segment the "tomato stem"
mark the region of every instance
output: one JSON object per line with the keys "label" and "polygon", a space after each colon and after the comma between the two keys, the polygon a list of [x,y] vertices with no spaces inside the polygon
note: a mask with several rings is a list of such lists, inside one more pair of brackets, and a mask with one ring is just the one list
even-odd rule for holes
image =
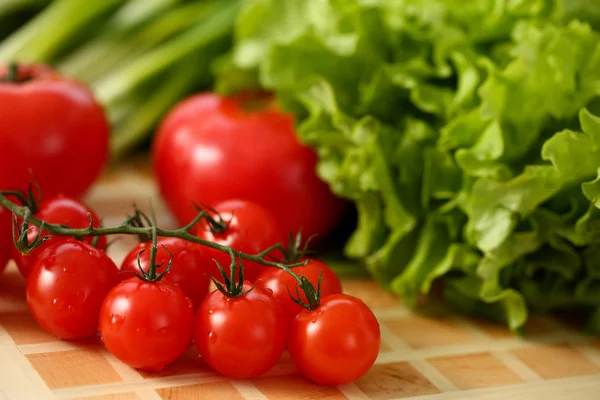
{"label": "tomato stem", "polygon": [[[16,216],[24,219],[21,230],[21,234],[32,225],[39,227],[43,226],[44,231],[51,235],[80,237],[87,236],[101,236],[117,234],[142,235],[155,235],[163,237],[176,237],[227,253],[231,252],[238,258],[267,266],[286,270],[293,274],[299,280],[297,276],[291,272],[290,268],[306,265],[307,261],[288,264],[282,262],[266,260],[269,254],[276,250],[285,251],[284,245],[278,243],[256,254],[249,254],[232,249],[228,246],[203,239],[191,234],[190,230],[195,227],[198,222],[206,217],[206,211],[202,211],[187,225],[181,228],[172,230],[164,229],[154,226],[132,226],[132,221],[137,217],[133,216],[127,217],[125,221],[119,225],[110,227],[97,227],[89,226],[85,228],[71,228],[56,224],[47,223],[32,215],[31,209],[25,205],[21,206],[11,201],[5,196],[7,192],[0,191],[0,206],[5,207]],[[26,215],[28,216],[25,222]]]}
{"label": "tomato stem", "polygon": [[[299,276],[299,285],[296,286],[296,297],[293,296],[288,287],[288,293],[292,299],[295,303],[310,311],[314,310],[320,306],[320,300],[321,286],[323,271],[321,271],[318,281],[316,290],[312,283],[304,276]],[[299,286],[304,293],[307,299],[307,303],[303,302],[301,296],[299,292]]]}
{"label": "tomato stem", "polygon": [[30,209],[23,207],[27,209],[22,217],[23,219],[21,226],[19,228],[18,217],[13,212],[12,225],[12,232],[13,242],[15,246],[22,254],[26,255],[31,253],[31,251],[50,238],[49,236],[42,236],[45,224],[42,220],[40,225],[37,225],[39,229],[35,237],[31,243],[29,243],[28,232],[32,229],[29,225],[30,221],[33,217]]}
{"label": "tomato stem", "polygon": [[14,83],[17,84],[27,82],[34,79],[34,77],[28,75],[27,73],[23,74],[21,69],[19,71],[19,65],[15,62],[8,64],[6,73],[0,77],[0,82]]}
{"label": "tomato stem", "polygon": [[[205,212],[204,218],[207,224],[210,231],[214,234],[220,234],[226,231],[229,227],[233,218],[233,212],[229,221],[224,220],[219,212],[203,203],[200,203],[202,207],[194,203],[194,205],[199,213]],[[211,215],[205,211],[205,209],[209,211],[216,216],[216,218]]]}
{"label": "tomato stem", "polygon": [[[229,254],[231,259],[230,268],[230,273],[229,277],[217,260],[213,259],[222,276],[224,283],[224,285],[217,281],[214,277],[210,276],[211,279],[219,291],[228,297],[232,298],[241,296],[251,291],[253,287],[246,291],[243,291],[244,277],[244,269],[241,261],[238,262],[231,248],[230,247]],[[236,269],[238,273],[238,277],[236,281]]]}
{"label": "tomato stem", "polygon": [[163,264],[156,264],[156,254],[158,249],[157,240],[157,229],[154,225],[150,227],[152,230],[152,242],[150,250],[150,257],[148,271],[145,272],[141,264],[141,255],[144,253],[145,249],[141,250],[138,254],[137,259],[138,266],[140,273],[136,273],[139,279],[149,282],[157,283],[168,274],[171,268],[173,260],[173,255],[166,246],[162,245],[162,246],[169,254],[170,258],[164,271],[157,275],[157,271]]}
{"label": "tomato stem", "polygon": [[[156,217],[151,219],[134,205],[134,215],[128,216],[121,225],[110,227],[95,227],[93,215],[88,214],[90,222],[86,228],[71,228],[63,225],[46,223],[33,215],[30,207],[26,204],[21,206],[9,200],[6,196],[15,194],[10,191],[0,191],[0,206],[4,207],[13,213],[13,241],[18,250],[23,254],[28,254],[35,248],[51,237],[42,235],[46,232],[56,236],[69,236],[81,239],[86,236],[96,237],[115,234],[129,234],[151,239],[150,258],[150,263],[147,273],[141,266],[141,255],[145,250],[140,251],[137,260],[140,272],[135,274],[141,279],[150,282],[159,282],[170,270],[173,259],[171,252],[164,246],[162,247],[169,253],[170,258],[164,271],[157,275],[157,271],[163,264],[156,264],[157,241],[158,236],[179,238],[221,251],[229,253],[231,260],[229,278],[219,263],[215,261],[223,277],[225,286],[211,278],[219,290],[229,297],[236,297],[248,293],[243,291],[244,273],[242,259],[250,261],[267,266],[282,269],[291,275],[298,283],[296,290],[297,298],[291,296],[294,302],[309,310],[313,310],[319,306],[320,296],[321,276],[316,289],[306,277],[298,275],[291,270],[295,267],[306,265],[308,260],[303,261],[295,260],[292,264],[287,260],[292,258],[286,256],[285,262],[271,261],[266,259],[273,251],[278,250],[286,254],[286,250],[282,244],[278,243],[256,254],[249,254],[237,251],[228,246],[223,245],[200,238],[189,232],[203,219],[209,221],[214,218],[203,209],[197,206],[199,213],[189,224],[179,229],[171,230],[162,229],[156,226]],[[295,249],[293,254],[303,254],[306,250],[306,246],[301,252],[297,250],[301,241],[300,233],[294,240],[290,237],[290,247]],[[31,229],[30,224],[38,227],[39,231],[33,241],[29,244],[27,232]],[[302,302],[298,287],[304,292],[307,299],[307,303]],[[224,223],[223,219],[219,216],[219,220],[215,220],[216,224]],[[18,226],[18,217],[24,218],[22,224]],[[239,275],[236,281],[236,271]],[[30,199],[32,198],[30,186]]]}
{"label": "tomato stem", "polygon": [[10,82],[17,83],[18,81],[18,64],[16,63],[10,63],[8,67],[5,75],[2,79],[2,81],[6,82]]}
{"label": "tomato stem", "polygon": [[302,235],[299,231],[295,236],[290,232],[288,243],[288,247],[284,254],[284,263],[288,264],[293,263],[297,263],[306,256],[310,252],[308,247],[311,240],[318,236],[315,234],[311,235],[306,241],[302,248]]}

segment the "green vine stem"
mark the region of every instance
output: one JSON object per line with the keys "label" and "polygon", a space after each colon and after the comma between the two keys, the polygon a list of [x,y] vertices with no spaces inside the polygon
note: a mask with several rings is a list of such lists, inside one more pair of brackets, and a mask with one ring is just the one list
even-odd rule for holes
{"label": "green vine stem", "polygon": [[230,298],[239,297],[251,291],[253,287],[245,291],[243,290],[244,284],[244,270],[241,262],[238,263],[232,251],[230,249],[229,254],[231,259],[230,268],[230,278],[227,274],[224,269],[217,260],[213,260],[217,266],[220,273],[223,279],[224,284],[222,284],[213,277],[210,277],[217,288],[221,293]]}
{"label": "green vine stem", "polygon": [[[267,266],[282,269],[291,275],[297,282],[296,290],[297,298],[290,294],[294,302],[310,311],[316,309],[320,303],[320,296],[321,276],[316,289],[307,278],[293,272],[292,268],[305,265],[310,261],[306,260],[299,263],[297,259],[290,263],[288,257],[282,262],[270,261],[266,259],[272,251],[278,250],[286,255],[286,249],[280,242],[256,254],[249,254],[237,251],[228,246],[223,245],[200,238],[189,232],[203,219],[210,221],[214,218],[207,212],[198,206],[198,215],[187,225],[179,229],[169,230],[158,228],[156,224],[134,205],[134,215],[130,216],[120,225],[111,227],[94,227],[94,218],[88,213],[90,220],[87,228],[72,228],[57,224],[50,224],[34,216],[31,209],[26,205],[20,206],[8,199],[5,195],[14,195],[13,192],[0,192],[0,206],[4,207],[13,213],[13,236],[16,247],[23,253],[27,253],[49,238],[43,234],[81,238],[88,236],[96,237],[117,234],[127,234],[149,239],[153,242],[150,251],[150,267],[148,272],[144,272],[140,265],[141,275],[137,276],[145,281],[154,282],[159,281],[169,272],[172,262],[171,258],[166,269],[159,275],[156,270],[163,265],[156,265],[157,237],[175,237],[215,249],[229,254],[231,258],[231,283],[226,279],[227,292],[232,296],[238,296],[244,294],[242,290],[243,282],[243,268],[240,261],[239,276],[237,284],[234,278],[237,264],[236,258],[250,261]],[[34,240],[29,244],[27,233],[30,229],[29,223],[40,228]],[[303,302],[298,288],[304,292],[308,302]],[[16,225],[19,217],[23,220],[20,228]],[[294,244],[299,243],[300,239],[298,235]],[[219,224],[223,224],[222,219],[218,219]],[[226,289],[218,286],[219,290]],[[223,272],[221,266],[218,268]],[[138,256],[138,263],[141,252]]]}
{"label": "green vine stem", "polygon": [[235,257],[267,266],[283,269],[292,274],[300,283],[300,278],[289,269],[293,267],[305,265],[306,262],[291,263],[287,265],[281,262],[268,261],[265,257],[274,250],[286,251],[284,247],[280,242],[256,254],[249,254],[234,250],[227,246],[202,239],[190,233],[191,229],[206,216],[206,212],[202,211],[187,225],[179,229],[169,230],[153,226],[132,226],[131,222],[134,217],[129,217],[120,225],[109,227],[93,227],[92,220],[87,228],[71,228],[56,224],[47,223],[32,215],[31,210],[26,206],[19,206],[5,197],[6,192],[0,192],[0,206],[4,207],[18,217],[23,219],[27,218],[27,222],[39,228],[43,226],[43,231],[51,235],[76,237],[93,236],[102,236],[116,234],[143,235],[147,237],[159,236],[164,237],[176,237],[227,253],[232,252]]}
{"label": "green vine stem", "polygon": [[18,80],[18,66],[16,63],[12,63],[8,66],[6,74],[2,79],[2,81],[16,83]]}

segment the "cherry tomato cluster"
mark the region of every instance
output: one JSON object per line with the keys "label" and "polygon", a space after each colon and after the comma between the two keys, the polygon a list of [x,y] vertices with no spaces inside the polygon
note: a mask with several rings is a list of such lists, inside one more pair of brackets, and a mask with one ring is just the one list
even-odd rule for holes
{"label": "cherry tomato cluster", "polygon": [[[278,269],[255,262],[240,262],[231,251],[227,253],[179,237],[163,236],[142,237],[141,242],[130,251],[119,269],[105,252],[106,240],[103,236],[70,237],[57,235],[41,241],[46,232],[33,226],[15,232],[29,243],[37,241],[38,245],[24,256],[10,242],[10,213],[0,208],[1,263],[12,256],[27,280],[26,291],[27,303],[34,318],[42,328],[64,340],[77,340],[99,334],[106,348],[118,359],[134,368],[157,371],[174,361],[191,346],[195,346],[203,360],[217,372],[234,379],[246,379],[264,374],[276,364],[286,349],[300,372],[310,379],[321,384],[338,385],[354,381],[369,369],[378,355],[380,340],[379,326],[371,310],[359,299],[342,293],[341,281],[326,263],[312,259],[290,260],[290,255],[297,256],[297,249],[273,250],[267,257],[289,263],[304,261],[302,265],[287,269]],[[284,240],[273,214],[256,204],[242,200],[230,200],[221,203],[195,225],[192,232],[198,237],[247,254],[256,254]],[[40,203],[34,215],[45,222],[76,228],[99,227],[100,220],[93,210],[78,200],[63,196],[56,196]],[[209,294],[211,278],[217,288]]]}

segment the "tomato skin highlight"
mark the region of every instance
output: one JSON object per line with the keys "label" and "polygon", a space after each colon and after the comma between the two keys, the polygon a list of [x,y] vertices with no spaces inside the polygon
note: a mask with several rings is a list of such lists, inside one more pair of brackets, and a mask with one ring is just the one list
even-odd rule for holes
{"label": "tomato skin highlight", "polygon": [[343,213],[345,203],[331,193],[328,186],[318,178],[315,172],[317,157],[313,150],[301,144],[296,137],[292,116],[274,106],[250,111],[243,109],[247,99],[240,96],[223,97],[213,93],[200,93],[184,100],[172,109],[160,125],[153,143],[152,162],[162,196],[180,223],[185,224],[191,221],[197,213],[191,202],[207,204],[212,207],[225,200],[239,198],[248,200],[264,207],[274,215],[285,237],[301,230],[305,238],[318,234],[313,242],[323,239],[336,225]]}
{"label": "tomato skin highlight", "polygon": [[[256,254],[278,243],[282,243],[283,239],[276,221],[272,214],[262,207],[248,201],[240,200],[230,200],[218,204],[215,209],[224,221],[229,223],[228,229],[221,233],[213,233],[204,220],[199,224],[195,235],[209,241],[231,247],[235,250],[250,254]],[[216,260],[230,277],[229,267],[231,260],[229,254],[208,247],[204,247],[207,262],[210,266],[208,273],[216,279],[222,281],[222,276],[213,260]],[[264,269],[271,268],[248,260],[242,260],[244,268],[244,279],[253,283]],[[270,254],[276,258],[281,258],[281,252],[275,251]]]}
{"label": "tomato skin highlight", "polygon": [[[224,376],[235,379],[246,379],[259,376],[270,370],[279,360],[285,348],[287,333],[287,324],[280,306],[269,293],[255,287],[249,292],[239,297],[229,298],[217,290],[208,295],[197,311],[194,336],[196,345],[200,354],[207,364]],[[253,287],[247,280],[244,284],[244,291]]]}
{"label": "tomato skin highlight", "polygon": [[[61,195],[57,195],[41,202],[39,209],[35,216],[48,223],[65,225],[74,228],[84,228],[88,226],[90,221],[88,213],[91,213],[94,220],[94,227],[99,227],[101,222],[100,219],[94,211],[82,202],[74,198]],[[38,256],[42,253],[44,249],[54,244],[67,241],[70,237],[52,236],[47,240],[27,255],[21,254],[13,244],[12,249],[12,256],[16,263],[19,270],[24,277],[28,276],[33,264]],[[28,234],[28,240],[31,244],[39,231],[39,228],[31,224]],[[98,238],[97,248],[101,249],[106,247],[106,237],[102,236]],[[83,241],[89,244],[93,243],[94,237],[89,236],[83,238]],[[49,235],[47,232],[43,235]]]}
{"label": "tomato skin highlight", "polygon": [[378,356],[380,344],[380,331],[378,322],[372,312],[360,299],[344,294],[337,294],[322,299],[320,307],[313,311],[304,310],[295,317],[291,324],[288,342],[288,350],[293,361],[300,372],[308,378],[316,383],[335,386],[355,381],[367,372],[373,364]]}
{"label": "tomato skin highlight", "polygon": [[[0,125],[2,129],[0,136],[0,159],[12,168],[0,168],[0,190],[17,189],[26,191],[29,182],[33,176],[40,186],[44,195],[49,197],[62,193],[71,196],[79,197],[85,192],[98,176],[108,157],[108,149],[110,128],[108,120],[102,107],[95,99],[91,91],[84,85],[62,76],[48,67],[41,65],[18,65],[18,75],[22,82],[12,82],[0,81]],[[7,67],[0,66],[0,77],[7,75]]]}
{"label": "tomato skin highlight", "polygon": [[14,245],[12,237],[12,216],[10,211],[0,206],[0,275],[1,275],[12,256]]}
{"label": "tomato skin highlight", "polygon": [[36,260],[27,279],[26,288],[27,303],[34,318],[42,328],[62,339],[71,340],[86,338],[95,335],[98,329],[98,318],[101,306],[106,295],[118,281],[118,272],[116,264],[104,253],[91,245],[72,239],[46,247]]}
{"label": "tomato skin highlight", "polygon": [[118,284],[107,295],[101,309],[99,327],[101,338],[109,352],[126,364],[134,368],[152,371],[159,371],[175,360],[189,347],[192,335],[194,313],[192,301],[186,297],[180,287],[164,279],[155,283],[142,281],[136,276]]}
{"label": "tomato skin highlight", "polygon": [[[291,275],[282,269],[272,268],[268,268],[261,273],[256,282],[256,286],[264,289],[268,289],[272,291],[273,295],[281,304],[287,317],[291,321],[304,308],[294,302],[290,296],[290,292],[295,298],[297,295],[296,290],[297,282]],[[331,295],[342,293],[342,286],[340,280],[332,269],[322,261],[311,259],[307,265],[291,268],[295,274],[304,276],[317,288],[320,274],[323,272],[321,284],[321,297],[324,298]],[[302,301],[306,303],[307,301],[306,297],[302,290],[299,291]]]}
{"label": "tomato skin highlight", "polygon": [[[174,258],[169,272],[164,279],[180,286],[186,296],[192,300],[195,310],[208,294],[210,279],[206,274],[210,265],[215,263],[206,261],[203,248],[199,245],[179,238],[167,237],[158,237],[157,242],[156,264],[163,264],[156,270],[158,274],[162,273],[167,266],[171,257],[169,250]],[[121,281],[131,278],[134,272],[139,274],[138,255],[144,249],[140,257],[140,261],[143,271],[148,272],[150,264],[151,242],[141,242],[132,249],[125,258],[121,267]],[[129,271],[133,273],[123,273]]]}

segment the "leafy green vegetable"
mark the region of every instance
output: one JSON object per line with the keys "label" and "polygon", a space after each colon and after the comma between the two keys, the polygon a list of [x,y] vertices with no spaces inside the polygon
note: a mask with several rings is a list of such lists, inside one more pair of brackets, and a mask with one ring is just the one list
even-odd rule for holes
{"label": "leafy green vegetable", "polygon": [[297,115],[299,139],[315,148],[319,156],[318,173],[338,195],[354,200],[358,214],[358,227],[345,246],[346,257],[362,260],[376,279],[412,304],[439,283],[445,300],[463,310],[506,322],[515,331],[524,325],[529,311],[576,307],[590,312],[589,329],[600,333],[600,166],[600,3],[580,0],[517,0],[503,3],[493,0],[324,0],[305,2],[293,0],[253,0],[246,2],[236,21],[234,47],[228,59],[219,67],[220,77],[217,87],[224,91],[259,86],[276,91],[282,104]]}

